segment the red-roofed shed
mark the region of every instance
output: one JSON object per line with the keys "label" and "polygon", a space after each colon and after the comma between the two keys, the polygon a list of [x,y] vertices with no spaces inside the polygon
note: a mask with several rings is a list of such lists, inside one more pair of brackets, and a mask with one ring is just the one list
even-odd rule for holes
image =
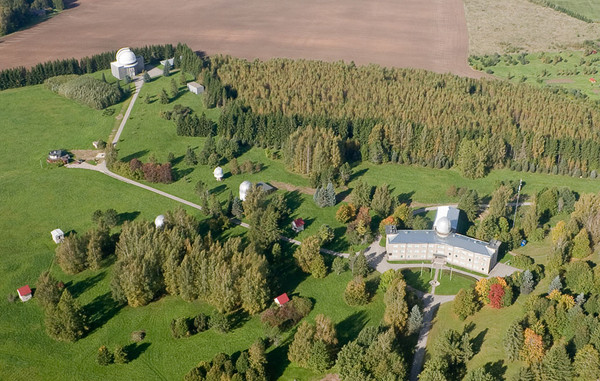
{"label": "red-roofed shed", "polygon": [[305,225],[305,221],[301,218],[298,218],[292,221],[292,228],[295,232],[299,232],[304,230]]}
{"label": "red-roofed shed", "polygon": [[595,78],[590,78],[589,81],[593,84],[597,82]]}
{"label": "red-roofed shed", "polygon": [[21,301],[25,302],[32,298],[32,293],[30,287],[27,285],[26,285],[22,287],[18,289],[17,288],[17,292],[21,300]]}
{"label": "red-roofed shed", "polygon": [[279,306],[281,306],[288,302],[290,300],[286,293],[284,293],[274,299],[275,303]]}

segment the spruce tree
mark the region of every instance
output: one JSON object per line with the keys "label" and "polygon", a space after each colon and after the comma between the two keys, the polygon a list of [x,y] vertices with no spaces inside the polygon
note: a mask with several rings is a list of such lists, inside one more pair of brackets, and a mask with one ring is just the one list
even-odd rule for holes
{"label": "spruce tree", "polygon": [[164,65],[163,70],[163,75],[164,77],[168,77],[170,74],[171,66],[168,59],[167,59]]}
{"label": "spruce tree", "polygon": [[560,344],[555,344],[547,353],[542,361],[542,373],[544,381],[563,381],[570,380],[573,378],[571,361],[564,346]]}
{"label": "spruce tree", "polygon": [[243,218],[244,212],[242,201],[237,197],[235,197],[232,204],[231,211],[232,215],[236,218],[241,220]]}
{"label": "spruce tree", "polygon": [[405,327],[407,319],[409,314],[406,299],[406,282],[402,279],[396,277],[384,295],[384,302],[386,306],[384,313],[384,320],[386,324],[393,326],[401,332]]}
{"label": "spruce tree", "polygon": [[408,321],[407,327],[407,331],[408,335],[411,335],[418,332],[423,324],[423,315],[420,309],[417,305],[414,305],[411,310]]}
{"label": "spruce tree", "polygon": [[574,363],[574,369],[579,378],[583,380],[595,380],[599,377],[600,373],[600,355],[598,351],[595,347],[589,344],[578,350],[575,356]]}
{"label": "spruce tree", "polygon": [[509,361],[515,361],[519,359],[519,355],[524,343],[523,328],[519,320],[515,320],[509,327],[504,337],[503,343],[505,352],[507,357]]}
{"label": "spruce tree", "polygon": [[332,270],[336,275],[340,275],[342,273],[346,270],[346,264],[342,257],[336,257],[333,261],[332,266]]}
{"label": "spruce tree", "polygon": [[179,93],[179,88],[174,78],[172,78],[170,82],[172,99],[173,98],[176,98]]}
{"label": "spruce tree", "polygon": [[371,204],[372,209],[381,217],[386,217],[392,213],[394,206],[392,197],[390,193],[389,187],[386,183],[376,187]]}
{"label": "spruce tree", "polygon": [[324,372],[331,367],[331,354],[328,349],[326,344],[322,340],[317,340],[310,349],[309,357],[307,362],[307,366],[312,369],[320,373]]}
{"label": "spruce tree", "polygon": [[336,195],[335,190],[333,185],[330,181],[325,189],[324,201],[325,199],[325,206],[332,207],[330,206],[335,206],[336,202]]}
{"label": "spruce tree", "polygon": [[468,372],[463,381],[495,381],[496,379],[493,375],[488,372],[483,368],[477,368]]}
{"label": "spruce tree", "polygon": [[352,271],[353,275],[356,276],[366,277],[369,273],[369,269],[366,257],[363,251],[361,251],[356,258],[353,264]]}
{"label": "spruce tree", "polygon": [[105,366],[111,364],[113,361],[113,356],[110,352],[106,346],[102,345],[98,350],[97,355],[97,363],[100,365]]}
{"label": "spruce tree", "polygon": [[55,278],[47,271],[44,271],[40,276],[36,284],[35,298],[42,307],[42,308],[46,309],[55,307],[58,303],[60,299],[61,295],[61,291]]}
{"label": "spruce tree", "polygon": [[167,92],[164,90],[166,89],[162,89],[160,94],[159,95],[159,99],[161,104],[168,104],[169,102],[169,98]]}
{"label": "spruce tree", "polygon": [[62,294],[60,300],[56,306],[49,309],[46,315],[46,329],[49,335],[57,340],[73,342],[82,337],[85,332],[85,317],[82,309],[74,299],[69,291],[65,289]]}
{"label": "spruce tree", "polygon": [[184,157],[184,161],[186,165],[191,166],[197,165],[198,161],[195,151],[189,146],[188,146]]}
{"label": "spruce tree", "polygon": [[148,72],[145,71],[143,75],[143,82],[145,83],[149,83],[151,80],[151,78]]}
{"label": "spruce tree", "polygon": [[559,275],[557,275],[551,282],[548,289],[548,293],[549,295],[552,291],[556,290],[560,291],[562,289],[562,285],[561,280]]}
{"label": "spruce tree", "polygon": [[64,238],[66,239],[56,248],[56,261],[64,272],[68,274],[75,274],[87,269],[87,241],[85,237],[76,234],[72,234]]}
{"label": "spruce tree", "polygon": [[118,364],[125,364],[129,362],[128,356],[127,353],[121,345],[117,346],[116,345],[113,356],[114,358],[114,362]]}
{"label": "spruce tree", "polygon": [[288,353],[288,359],[302,367],[307,367],[312,348],[314,341],[314,337],[316,330],[314,326],[305,321],[303,321],[299,327],[289,348]]}
{"label": "spruce tree", "polygon": [[532,274],[530,270],[525,270],[522,277],[522,283],[520,287],[520,292],[525,295],[530,294],[533,290],[535,286],[534,279]]}
{"label": "spruce tree", "polygon": [[512,381],[536,381],[536,379],[535,375],[531,369],[532,368],[526,367],[520,367],[518,373],[513,376],[511,380]]}

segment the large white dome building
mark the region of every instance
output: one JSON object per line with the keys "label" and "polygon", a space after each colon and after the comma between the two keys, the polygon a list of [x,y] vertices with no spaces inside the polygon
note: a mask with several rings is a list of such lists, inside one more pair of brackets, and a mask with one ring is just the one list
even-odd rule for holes
{"label": "large white dome building", "polygon": [[247,193],[251,188],[252,187],[252,183],[251,182],[246,180],[240,184],[239,191],[239,196],[240,200],[244,201],[246,197]]}
{"label": "large white dome building", "polygon": [[450,234],[451,230],[451,223],[448,217],[442,217],[435,223],[434,228],[437,234],[443,237],[447,236]]}
{"label": "large white dome building", "polygon": [[136,56],[130,48],[126,47],[118,50],[116,54],[116,61],[111,63],[111,72],[114,77],[121,80],[127,76],[131,78],[140,73],[144,70],[144,60],[142,56]]}

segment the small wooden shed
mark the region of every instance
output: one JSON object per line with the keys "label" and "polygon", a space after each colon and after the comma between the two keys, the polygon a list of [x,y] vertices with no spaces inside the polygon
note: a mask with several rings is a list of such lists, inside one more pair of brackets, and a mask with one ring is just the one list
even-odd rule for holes
{"label": "small wooden shed", "polygon": [[17,292],[22,302],[25,302],[31,299],[32,295],[32,292],[29,286],[27,285],[17,289]]}

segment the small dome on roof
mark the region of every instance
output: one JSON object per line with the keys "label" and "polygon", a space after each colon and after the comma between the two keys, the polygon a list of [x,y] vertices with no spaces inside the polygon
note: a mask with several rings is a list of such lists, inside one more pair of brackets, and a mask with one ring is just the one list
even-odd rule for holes
{"label": "small dome on roof", "polygon": [[157,229],[158,228],[162,228],[164,225],[164,219],[165,219],[164,215],[160,215],[156,217],[154,222]]}
{"label": "small dome on roof", "polygon": [[223,169],[221,167],[217,167],[215,168],[213,173],[215,177],[223,177]]}
{"label": "small dome on roof", "polygon": [[131,48],[125,47],[127,48],[120,48],[116,55],[116,59],[118,63],[124,66],[133,66],[137,64],[137,59],[135,55],[130,49]]}
{"label": "small dome on roof", "polygon": [[437,234],[443,236],[450,234],[451,228],[451,224],[450,220],[446,217],[441,217],[438,221],[434,228]]}
{"label": "small dome on roof", "polygon": [[246,180],[240,184],[239,191],[240,200],[244,201],[246,197],[247,192],[251,189],[252,185],[252,183],[251,182]]}

